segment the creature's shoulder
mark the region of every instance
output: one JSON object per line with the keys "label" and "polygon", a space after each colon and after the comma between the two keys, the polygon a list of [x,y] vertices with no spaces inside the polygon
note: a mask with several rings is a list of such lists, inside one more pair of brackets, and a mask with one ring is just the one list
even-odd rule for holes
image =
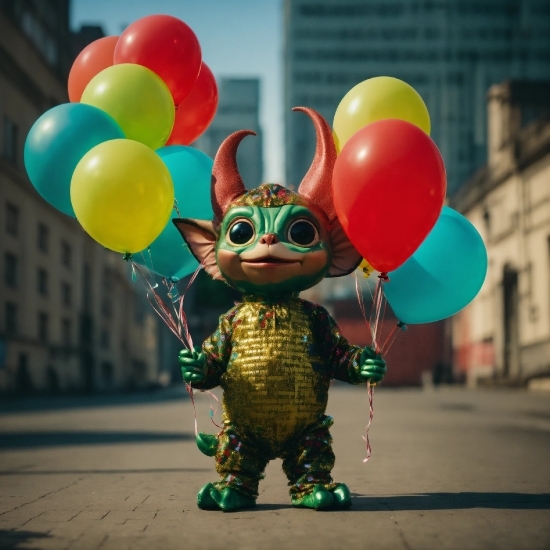
{"label": "creature's shoulder", "polygon": [[235,303],[234,307],[229,310],[225,313],[221,315],[219,319],[220,325],[224,325],[230,327],[235,323],[238,317],[239,312],[242,307],[242,303]]}
{"label": "creature's shoulder", "polygon": [[329,313],[324,307],[320,305],[303,299],[299,299],[300,306],[310,319],[315,320],[322,323],[330,322],[331,318]]}

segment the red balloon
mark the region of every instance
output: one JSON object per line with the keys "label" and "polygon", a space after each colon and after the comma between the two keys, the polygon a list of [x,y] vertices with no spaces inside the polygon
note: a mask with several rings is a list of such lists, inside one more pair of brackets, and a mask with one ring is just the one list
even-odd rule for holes
{"label": "red balloon", "polygon": [[187,97],[178,106],[175,118],[174,127],[166,145],[173,145],[177,144],[188,145],[195,141],[206,129],[212,121],[215,115],[218,102],[218,91],[215,79],[213,74],[207,65],[203,62],[197,81],[194,87]]}
{"label": "red balloon", "polygon": [[189,26],[177,18],[167,15],[152,15],[140,19],[129,25],[121,35],[114,52],[114,64],[133,63],[147,67],[163,79],[172,93],[175,105],[179,104],[190,92],[195,84],[201,67],[201,49],[197,38]]}
{"label": "red balloon", "polygon": [[350,240],[363,257],[379,272],[388,272],[394,270],[412,255],[435,225],[443,205],[446,191],[446,176],[443,160],[437,147],[428,135],[416,126],[403,120],[386,119],[369,124],[353,135],[345,145],[336,161],[333,176],[333,192],[335,207],[340,221]]}
{"label": "red balloon", "polygon": [[118,36],[107,36],[99,39],[91,43],[82,50],[75,60],[71,68],[68,79],[68,94],[71,102],[79,102],[85,88],[92,78],[100,72],[114,64],[113,59],[114,50],[118,40]]}

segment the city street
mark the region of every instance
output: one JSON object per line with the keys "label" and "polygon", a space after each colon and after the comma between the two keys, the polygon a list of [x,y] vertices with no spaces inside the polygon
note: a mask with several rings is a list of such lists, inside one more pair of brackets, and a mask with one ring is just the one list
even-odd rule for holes
{"label": "city street", "polygon": [[[335,480],[347,483],[353,494],[353,506],[349,511],[323,512],[291,508],[279,460],[269,464],[256,509],[236,513],[206,512],[196,508],[196,491],[205,483],[217,479],[212,459],[200,454],[193,440],[193,407],[181,388],[150,393],[107,397],[43,399],[0,403],[0,549],[165,549],[370,549],[463,549],[550,549],[550,394],[519,390],[409,389],[378,389],[374,395],[374,420],[370,433],[373,452],[371,460],[364,465],[365,447],[361,437],[369,414],[366,389],[338,386],[332,388],[328,411],[334,418]],[[214,432],[209,420],[207,394],[197,395],[199,429]]]}

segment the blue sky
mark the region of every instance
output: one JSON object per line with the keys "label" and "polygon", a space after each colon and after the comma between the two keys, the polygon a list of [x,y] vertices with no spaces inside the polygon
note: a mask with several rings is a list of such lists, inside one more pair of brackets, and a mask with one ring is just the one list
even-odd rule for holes
{"label": "blue sky", "polygon": [[101,24],[108,35],[118,35],[125,26],[146,15],[161,13],[170,14],[183,20],[194,30],[201,44],[204,60],[210,67],[217,78],[224,76],[237,77],[261,77],[261,109],[260,116],[265,139],[264,144],[264,180],[272,182],[282,182],[284,177],[283,154],[283,86],[282,77],[283,23],[282,0],[78,0],[71,0],[71,27],[76,30],[83,24]]}

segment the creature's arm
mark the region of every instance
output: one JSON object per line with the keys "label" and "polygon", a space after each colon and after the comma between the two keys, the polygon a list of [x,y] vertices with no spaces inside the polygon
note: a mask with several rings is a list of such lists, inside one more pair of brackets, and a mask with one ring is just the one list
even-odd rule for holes
{"label": "creature's arm", "polygon": [[332,378],[354,384],[359,384],[368,381],[375,383],[380,382],[386,373],[386,365],[384,359],[370,347],[363,348],[350,344],[345,337],[341,335],[338,325],[325,310],[321,315],[324,322],[325,341],[329,343],[329,370]]}
{"label": "creature's arm", "polygon": [[231,343],[232,325],[231,321],[235,312],[233,308],[228,314],[221,316],[218,328],[203,344],[202,349],[197,347],[195,350],[182,350],[179,355],[179,360],[182,372],[182,376],[187,383],[191,383],[192,387],[198,389],[210,389],[219,385],[221,377],[225,371],[231,354]]}

